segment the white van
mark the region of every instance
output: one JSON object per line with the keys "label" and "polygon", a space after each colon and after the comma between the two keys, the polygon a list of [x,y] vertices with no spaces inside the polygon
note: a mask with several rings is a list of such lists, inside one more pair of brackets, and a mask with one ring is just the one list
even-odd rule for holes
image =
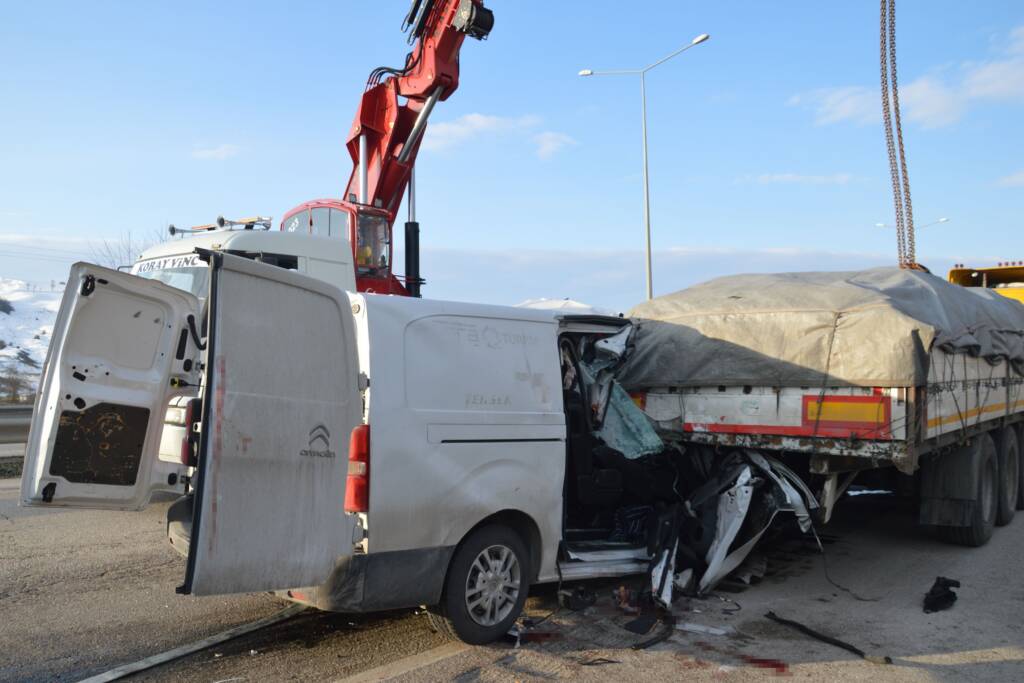
{"label": "white van", "polygon": [[[144,251],[131,267],[130,272],[144,278],[159,281],[190,293],[203,300],[208,289],[208,264],[199,258],[196,249],[220,251],[303,273],[347,291],[355,291],[356,287],[351,243],[343,236],[330,237],[264,230],[226,228],[205,230],[157,244]],[[184,427],[188,419],[189,401],[198,395],[198,391],[175,398],[169,405],[158,458],[170,462],[183,462],[184,451],[188,449]]]}
{"label": "white van", "polygon": [[[200,257],[208,262],[207,335],[188,320],[200,318],[200,296],[161,283],[83,263],[73,266],[41,380],[28,446],[21,491],[22,505],[143,509],[155,490],[184,495],[169,511],[169,536],[188,559],[182,593],[201,595],[269,591],[328,610],[363,611],[427,605],[441,630],[471,643],[484,643],[503,635],[519,615],[531,583],[645,572],[650,555],[644,542],[612,539],[611,519],[623,496],[623,479],[613,465],[593,463],[588,413],[593,404],[581,388],[579,358],[592,353],[597,340],[614,340],[629,322],[618,318],[566,316],[547,311],[347,293],[316,278],[224,253],[206,250]],[[201,414],[189,428],[198,441],[195,475],[156,456],[167,402],[203,385]]]}

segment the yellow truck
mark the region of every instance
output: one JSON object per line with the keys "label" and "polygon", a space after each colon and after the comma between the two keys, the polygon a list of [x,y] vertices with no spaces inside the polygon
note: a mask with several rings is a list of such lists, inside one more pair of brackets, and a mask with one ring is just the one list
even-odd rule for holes
{"label": "yellow truck", "polygon": [[1014,261],[1012,262],[1001,262],[992,267],[978,268],[967,267],[963,264],[955,264],[948,274],[948,282],[967,287],[985,287],[994,289],[998,294],[1024,303],[1024,261]]}

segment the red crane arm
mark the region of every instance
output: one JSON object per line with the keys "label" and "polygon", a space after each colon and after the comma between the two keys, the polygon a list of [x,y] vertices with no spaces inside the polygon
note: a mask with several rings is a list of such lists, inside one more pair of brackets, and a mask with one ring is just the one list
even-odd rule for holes
{"label": "red crane arm", "polygon": [[[392,224],[408,184],[430,112],[437,101],[447,99],[458,87],[460,50],[466,35],[479,39],[485,38],[493,25],[493,14],[483,6],[483,0],[414,0],[406,21],[414,45],[403,69],[377,69],[372,74],[346,142],[354,166],[346,189],[345,200],[386,209]],[[407,99],[400,104],[399,96]]]}

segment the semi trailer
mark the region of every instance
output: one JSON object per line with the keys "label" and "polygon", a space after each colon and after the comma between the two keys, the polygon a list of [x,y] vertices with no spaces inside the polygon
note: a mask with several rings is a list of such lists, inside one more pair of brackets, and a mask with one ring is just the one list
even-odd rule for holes
{"label": "semi trailer", "polygon": [[861,272],[798,273],[725,277],[638,305],[629,314],[637,320],[636,348],[618,379],[642,401],[646,413],[666,438],[716,449],[750,449],[776,454],[800,467],[815,485],[826,521],[839,496],[859,476],[884,476],[889,486],[913,492],[920,498],[920,522],[957,544],[981,545],[990,538],[994,526],[1010,523],[1016,509],[1024,509],[1024,483],[1019,454],[1024,406],[1024,305],[987,287],[959,287],[918,269],[880,268]]}

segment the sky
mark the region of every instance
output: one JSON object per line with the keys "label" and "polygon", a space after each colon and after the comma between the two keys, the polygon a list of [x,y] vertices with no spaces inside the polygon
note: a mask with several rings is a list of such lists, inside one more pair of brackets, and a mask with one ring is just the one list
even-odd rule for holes
{"label": "sky", "polygon": [[[464,43],[459,91],[436,108],[416,168],[425,296],[508,304],[535,297],[565,298],[622,310],[644,298],[640,94],[636,76],[578,77],[580,69],[628,69],[650,64],[705,32],[712,38],[647,73],[647,98],[655,293],[667,293],[709,278],[739,272],[863,268],[896,263],[896,250],[894,218],[879,96],[878,4],[873,2],[558,2],[487,0],[496,20],[489,40]],[[39,2],[0,4],[0,276],[46,283],[63,278],[73,260],[89,259],[102,241],[153,236],[169,225],[207,224],[218,216],[281,215],[304,200],[341,194],[352,168],[343,144],[370,69],[401,63],[408,49],[399,26],[409,3],[403,0],[266,3]],[[917,237],[918,259],[940,274],[956,260],[978,265],[1024,257],[1024,2],[899,1],[897,11],[899,75],[914,213],[921,227]]]}

